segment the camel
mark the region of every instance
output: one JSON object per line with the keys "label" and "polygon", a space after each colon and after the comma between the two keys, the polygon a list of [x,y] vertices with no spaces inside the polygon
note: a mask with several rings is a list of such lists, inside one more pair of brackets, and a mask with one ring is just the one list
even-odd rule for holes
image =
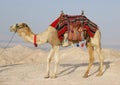
{"label": "camel", "polygon": [[[41,44],[48,43],[51,45],[51,49],[49,54],[47,58],[47,65],[46,74],[45,74],[44,78],[56,78],[57,76],[57,72],[58,68],[57,70],[59,63],[59,48],[60,46],[64,46],[60,39],[58,37],[58,30],[56,30],[54,26],[50,26],[43,32],[39,34],[36,34],[32,32],[29,26],[25,23],[18,23],[14,25],[13,24],[10,28],[10,31],[13,32],[18,33],[18,35],[24,39],[24,41],[32,43],[34,43],[35,46],[37,46],[37,44]],[[104,61],[103,56],[101,50],[102,50],[101,45],[101,34],[99,29],[97,29],[94,35],[94,37],[86,36],[85,41],[86,39],[86,48],[88,49],[89,55],[89,62],[88,67],[83,77],[87,78],[89,76],[89,72],[92,65],[94,61],[94,51],[96,50],[97,53],[99,57],[100,62],[99,71],[97,75],[97,76],[101,76],[103,74],[102,69],[103,71],[103,59]],[[54,58],[54,71],[51,75],[50,72],[50,67],[51,59]],[[79,42],[74,41],[70,41],[71,43],[66,46],[70,46],[72,44],[77,43]],[[88,34],[85,29],[84,31],[85,33],[83,34]],[[82,28],[83,28],[82,24],[81,26],[78,26]],[[63,34],[66,35],[66,32]],[[62,42],[64,40],[63,38]],[[63,13],[62,14],[63,16]],[[83,17],[83,14],[82,15]]]}

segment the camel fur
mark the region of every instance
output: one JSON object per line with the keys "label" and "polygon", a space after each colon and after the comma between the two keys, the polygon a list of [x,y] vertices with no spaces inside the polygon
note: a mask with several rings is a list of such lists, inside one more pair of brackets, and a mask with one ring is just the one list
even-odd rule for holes
{"label": "camel fur", "polygon": [[[45,76],[45,78],[50,78],[48,77],[56,78],[57,74],[57,70],[59,63],[59,47],[62,46],[62,42],[60,41],[58,37],[57,30],[51,26],[50,26],[46,29],[47,30],[39,34],[35,34],[31,31],[30,27],[25,23],[20,23],[18,24],[13,25],[10,27],[10,31],[13,32],[19,33],[17,34],[25,40],[23,41],[25,41],[29,42],[34,43],[34,35],[36,35],[37,39],[36,37],[36,44],[39,44],[50,43],[52,47],[49,54],[47,58],[47,68]],[[94,36],[95,37],[90,37],[90,41],[86,41],[86,46],[88,50],[89,54],[89,62],[88,67],[84,75],[84,77],[88,77],[89,76],[89,72],[92,65],[94,61],[94,50],[96,50],[96,53],[97,51],[99,57],[100,63],[99,71],[97,76],[101,76],[103,73],[102,74],[103,66],[103,60],[104,60],[102,55],[101,48],[101,37],[100,30],[97,30]],[[50,65],[52,57],[54,57],[55,63],[54,70],[53,74],[50,75]]]}

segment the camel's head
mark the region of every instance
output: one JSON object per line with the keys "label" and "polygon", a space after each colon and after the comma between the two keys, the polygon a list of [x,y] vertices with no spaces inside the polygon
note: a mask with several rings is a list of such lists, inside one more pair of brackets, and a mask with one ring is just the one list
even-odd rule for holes
{"label": "camel's head", "polygon": [[[10,31],[13,32],[20,32],[18,31],[24,32],[22,31],[27,30],[28,26],[26,23],[20,23],[10,26]],[[26,27],[27,27],[27,28],[26,29]]]}

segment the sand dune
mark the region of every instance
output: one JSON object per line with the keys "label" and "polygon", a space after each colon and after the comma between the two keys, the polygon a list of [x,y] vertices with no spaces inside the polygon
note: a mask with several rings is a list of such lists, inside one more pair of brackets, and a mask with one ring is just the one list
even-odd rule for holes
{"label": "sand dune", "polygon": [[5,49],[4,52],[2,47],[1,49],[0,47],[0,53],[2,50],[3,52],[1,53],[0,58],[0,85],[120,85],[120,52],[119,50],[109,49],[103,49],[102,51],[105,58],[104,63],[104,73],[102,77],[96,77],[97,72],[99,64],[98,65],[99,59],[96,53],[95,54],[95,61],[93,67],[91,68],[90,75],[88,78],[84,78],[82,77],[87,67],[88,63],[88,55],[87,51],[80,48],[76,47],[65,48],[60,50],[60,64],[58,74],[58,78],[54,79],[44,79],[43,77],[45,73],[46,69],[46,61],[48,53],[49,52],[41,49],[36,49],[23,46],[19,45],[13,47]]}

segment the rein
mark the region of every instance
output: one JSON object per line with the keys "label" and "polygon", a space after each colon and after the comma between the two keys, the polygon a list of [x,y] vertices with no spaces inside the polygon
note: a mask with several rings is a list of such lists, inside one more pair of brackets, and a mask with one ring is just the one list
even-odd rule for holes
{"label": "rein", "polygon": [[6,48],[8,48],[9,45],[12,41],[16,33],[17,32],[15,32],[10,39],[7,44],[0,53],[0,55],[4,52]]}

